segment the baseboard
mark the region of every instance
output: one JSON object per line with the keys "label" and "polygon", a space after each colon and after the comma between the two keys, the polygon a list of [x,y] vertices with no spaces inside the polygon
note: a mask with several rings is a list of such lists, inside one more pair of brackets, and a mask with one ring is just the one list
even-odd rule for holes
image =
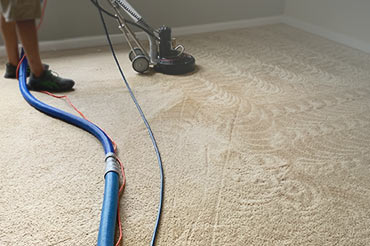
{"label": "baseboard", "polygon": [[267,17],[251,19],[235,21],[227,22],[207,24],[184,27],[173,28],[173,32],[175,36],[189,35],[194,34],[212,32],[221,31],[235,29],[245,28],[249,27],[266,25],[273,24],[281,23],[282,16],[275,16],[271,17]]}
{"label": "baseboard", "polygon": [[[348,46],[370,53],[370,44],[366,42],[352,38],[343,34],[339,33],[314,25],[302,21],[292,17],[284,16],[274,16],[272,17],[267,17],[218,23],[207,24],[173,28],[173,33],[176,37],[181,36],[202,33],[212,32],[243,28],[272,24],[283,23],[323,37]],[[107,44],[106,38],[103,34],[99,36],[93,36],[51,41],[40,41],[40,51],[51,51],[73,49],[93,47],[102,46]],[[121,34],[112,34],[111,39],[114,44],[124,43],[125,41]],[[144,32],[137,33],[137,37],[142,40],[147,39]],[[5,47],[0,45],[0,57],[5,57]]]}
{"label": "baseboard", "polygon": [[[173,35],[177,37],[177,36],[181,36],[194,34],[221,31],[232,29],[245,28],[247,27],[281,23],[281,16],[274,16],[272,17],[267,17],[235,21],[216,23],[173,28]],[[95,36],[75,38],[62,40],[48,41],[41,41],[39,45],[40,47],[40,51],[51,51],[71,49],[85,48],[106,45],[107,43],[105,35]],[[124,38],[120,33],[111,35],[112,42],[116,44],[125,42]],[[146,36],[144,32],[137,33],[137,37],[142,40],[146,39]],[[0,50],[0,55],[1,57],[5,56],[5,47],[1,45]]]}
{"label": "baseboard", "polygon": [[370,43],[365,42],[340,33],[329,30],[328,29],[305,22],[292,17],[286,16],[282,16],[281,21],[283,23],[303,30],[323,37],[328,39],[348,46],[365,52],[370,53]]}

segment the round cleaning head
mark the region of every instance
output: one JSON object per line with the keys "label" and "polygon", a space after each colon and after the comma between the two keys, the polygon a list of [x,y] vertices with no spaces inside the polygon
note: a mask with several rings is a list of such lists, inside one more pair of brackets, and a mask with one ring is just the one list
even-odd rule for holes
{"label": "round cleaning head", "polygon": [[155,71],[160,72],[165,74],[176,75],[185,74],[191,72],[195,70],[195,58],[189,54],[183,53],[181,55],[167,58],[163,57],[159,59],[158,63],[154,66]]}

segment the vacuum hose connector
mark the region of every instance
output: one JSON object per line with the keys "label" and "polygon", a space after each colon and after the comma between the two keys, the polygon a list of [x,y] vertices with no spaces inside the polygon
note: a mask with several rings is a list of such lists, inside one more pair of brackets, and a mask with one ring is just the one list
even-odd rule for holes
{"label": "vacuum hose connector", "polygon": [[120,172],[120,166],[116,156],[114,153],[111,152],[107,154],[105,160],[106,165],[105,168],[105,172],[104,177],[110,172],[114,172],[118,174],[119,176]]}

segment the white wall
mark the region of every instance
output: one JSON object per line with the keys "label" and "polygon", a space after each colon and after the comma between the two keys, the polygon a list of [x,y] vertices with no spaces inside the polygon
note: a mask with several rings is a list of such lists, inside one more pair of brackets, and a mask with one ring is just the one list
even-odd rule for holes
{"label": "white wall", "polygon": [[[128,0],[145,18],[150,24],[156,27],[165,24],[172,27],[188,26],[230,21],[250,19],[261,17],[275,16],[282,15],[284,10],[284,0]],[[40,41],[51,40],[57,40],[71,38],[103,35],[103,31],[97,11],[93,6],[89,0],[49,0],[45,17],[45,21],[39,34]],[[114,33],[118,33],[115,22],[109,21],[110,30]],[[106,0],[100,0],[101,3],[106,3]]]}
{"label": "white wall", "polygon": [[370,0],[286,0],[285,5],[285,15],[288,17],[286,22],[296,26],[321,35],[339,42],[370,52]]}

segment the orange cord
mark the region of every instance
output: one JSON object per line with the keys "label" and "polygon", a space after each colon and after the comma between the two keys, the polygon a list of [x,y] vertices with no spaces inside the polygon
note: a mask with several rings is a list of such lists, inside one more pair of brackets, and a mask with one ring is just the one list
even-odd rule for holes
{"label": "orange cord", "polygon": [[[61,99],[65,99],[72,108],[83,118],[91,123],[92,123],[84,114],[75,107],[69,98],[65,95],[59,96],[46,91],[40,91],[43,93],[56,98]],[[122,183],[119,189],[119,197],[121,196],[125,187],[126,183],[126,178],[123,164],[120,159],[116,157],[121,169],[122,181]],[[120,216],[120,212],[119,201],[118,202],[117,212],[117,216],[119,231],[119,238],[116,244],[116,246],[120,245],[122,241],[122,224]],[[46,7],[47,3],[47,0],[44,0],[42,9],[42,13],[39,24],[38,23],[37,30],[39,30],[43,21]],[[20,60],[17,67],[16,74],[17,79],[19,79],[19,71],[21,63],[22,63],[26,56],[26,54],[24,54],[22,58]],[[100,128],[107,136],[111,141],[113,145],[115,151],[117,151],[117,145],[107,133],[101,128]]]}
{"label": "orange cord", "polygon": [[[70,106],[83,118],[91,123],[95,124],[89,120],[86,116],[73,105],[71,101],[68,97],[69,96],[64,95],[60,96],[53,94],[47,91],[39,91],[42,93],[46,94],[55,98],[61,99],[65,99]],[[111,141],[113,145],[115,152],[117,149],[117,145],[109,135],[101,128],[100,128],[108,137]]]}
{"label": "orange cord", "polygon": [[[45,91],[40,91],[40,92],[59,99],[65,99],[70,106],[83,118],[88,121],[92,123],[81,111],[77,109],[77,108],[66,95],[61,95],[61,96]],[[121,170],[122,179],[122,183],[119,190],[119,197],[121,196],[125,187],[126,183],[126,178],[123,164],[119,158],[117,156],[117,161],[119,162]],[[122,224],[120,216],[120,212],[119,201],[118,203],[117,212],[117,216],[119,231],[119,238],[116,244],[116,246],[117,246],[121,243],[122,239]],[[107,133],[101,128],[100,128],[108,137],[112,142],[114,147],[115,152],[117,149],[117,145]]]}
{"label": "orange cord", "polygon": [[[119,190],[119,199],[122,194],[126,183],[126,178],[124,170],[124,167],[120,159],[117,158],[118,161],[120,165],[121,169],[122,178],[122,182],[121,186]],[[119,246],[122,240],[122,224],[120,216],[120,211],[119,202],[118,200],[118,205],[117,214],[119,230],[119,238],[116,244],[116,246]]]}
{"label": "orange cord", "polygon": [[[61,96],[45,91],[40,91],[40,92],[59,99],[65,99],[70,106],[83,118],[91,123],[92,123],[81,111],[77,109],[77,108],[66,95],[61,95]],[[119,190],[119,197],[121,196],[125,187],[126,183],[126,178],[123,164],[120,159],[116,157],[121,169],[122,181],[122,183]],[[117,216],[119,231],[119,238],[115,246],[119,246],[122,241],[122,224],[120,216],[120,212],[119,201],[118,202],[117,212]],[[117,145],[107,133],[101,128],[100,128],[108,137],[111,141],[112,141],[115,152],[117,149]]]}

